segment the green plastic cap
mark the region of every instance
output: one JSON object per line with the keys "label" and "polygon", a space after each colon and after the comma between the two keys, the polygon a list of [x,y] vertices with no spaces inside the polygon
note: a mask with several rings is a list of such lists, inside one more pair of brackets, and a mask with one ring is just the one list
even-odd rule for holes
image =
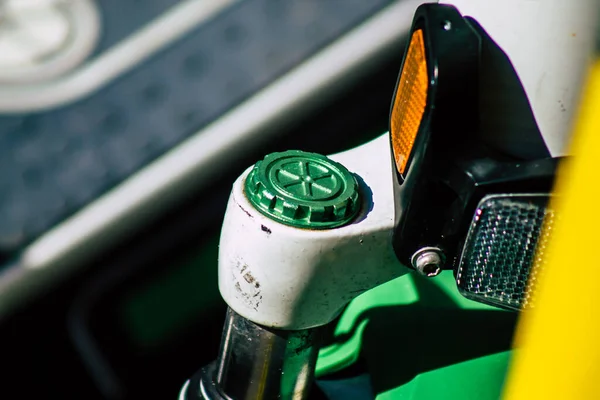
{"label": "green plastic cap", "polygon": [[268,155],[261,161],[257,162],[245,181],[245,192],[250,202],[263,214],[279,222],[299,228],[324,229],[338,227],[347,223],[355,217],[360,207],[360,200],[357,180],[344,166],[320,154],[292,150]]}

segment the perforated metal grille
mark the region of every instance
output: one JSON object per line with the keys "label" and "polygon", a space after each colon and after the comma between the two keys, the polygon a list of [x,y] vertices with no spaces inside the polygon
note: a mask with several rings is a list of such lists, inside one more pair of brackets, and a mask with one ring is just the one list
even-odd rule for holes
{"label": "perforated metal grille", "polygon": [[552,229],[555,213],[547,207],[549,195],[542,194],[530,195],[495,195],[484,198],[477,207],[465,244],[457,272],[457,284],[462,294],[471,299],[511,309],[531,308],[535,302],[535,289],[540,274],[544,269],[544,265],[548,238]]}

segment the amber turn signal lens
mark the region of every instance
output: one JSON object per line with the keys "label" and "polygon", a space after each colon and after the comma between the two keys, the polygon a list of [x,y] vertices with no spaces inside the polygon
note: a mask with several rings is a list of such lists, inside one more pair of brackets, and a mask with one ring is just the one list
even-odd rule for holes
{"label": "amber turn signal lens", "polygon": [[428,78],[423,31],[420,29],[413,32],[398,83],[391,115],[391,138],[396,167],[400,174],[404,174],[407,164],[426,106],[428,86]]}

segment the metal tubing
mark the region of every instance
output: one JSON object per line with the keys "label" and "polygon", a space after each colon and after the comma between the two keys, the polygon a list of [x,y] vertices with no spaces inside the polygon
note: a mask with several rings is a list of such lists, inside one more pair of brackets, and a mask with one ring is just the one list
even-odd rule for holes
{"label": "metal tubing", "polygon": [[312,382],[318,350],[317,337],[317,328],[299,331],[287,331],[267,329],[240,316],[229,308],[223,333],[222,346],[219,359],[216,380],[223,393],[235,400],[268,399],[290,399],[297,400],[306,399]]}
{"label": "metal tubing", "polygon": [[258,325],[242,317],[229,308],[224,326],[220,354],[218,360],[201,371],[199,375],[192,379],[187,390],[189,399],[222,400],[253,400],[260,399],[303,400],[307,399],[313,382],[314,372],[319,346],[319,328],[315,328],[297,331],[275,330]]}

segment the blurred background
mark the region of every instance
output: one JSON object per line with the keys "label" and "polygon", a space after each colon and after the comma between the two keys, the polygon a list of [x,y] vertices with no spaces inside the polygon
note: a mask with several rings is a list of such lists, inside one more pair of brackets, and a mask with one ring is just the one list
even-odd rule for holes
{"label": "blurred background", "polygon": [[270,151],[298,149],[328,154],[359,145],[387,131],[389,107],[413,14],[418,0],[1,0],[0,7],[0,353],[3,366],[2,393],[19,393],[26,398],[103,399],[175,398],[183,382],[217,353],[225,306],[218,293],[216,260],[219,230],[231,184],[242,171]]}

